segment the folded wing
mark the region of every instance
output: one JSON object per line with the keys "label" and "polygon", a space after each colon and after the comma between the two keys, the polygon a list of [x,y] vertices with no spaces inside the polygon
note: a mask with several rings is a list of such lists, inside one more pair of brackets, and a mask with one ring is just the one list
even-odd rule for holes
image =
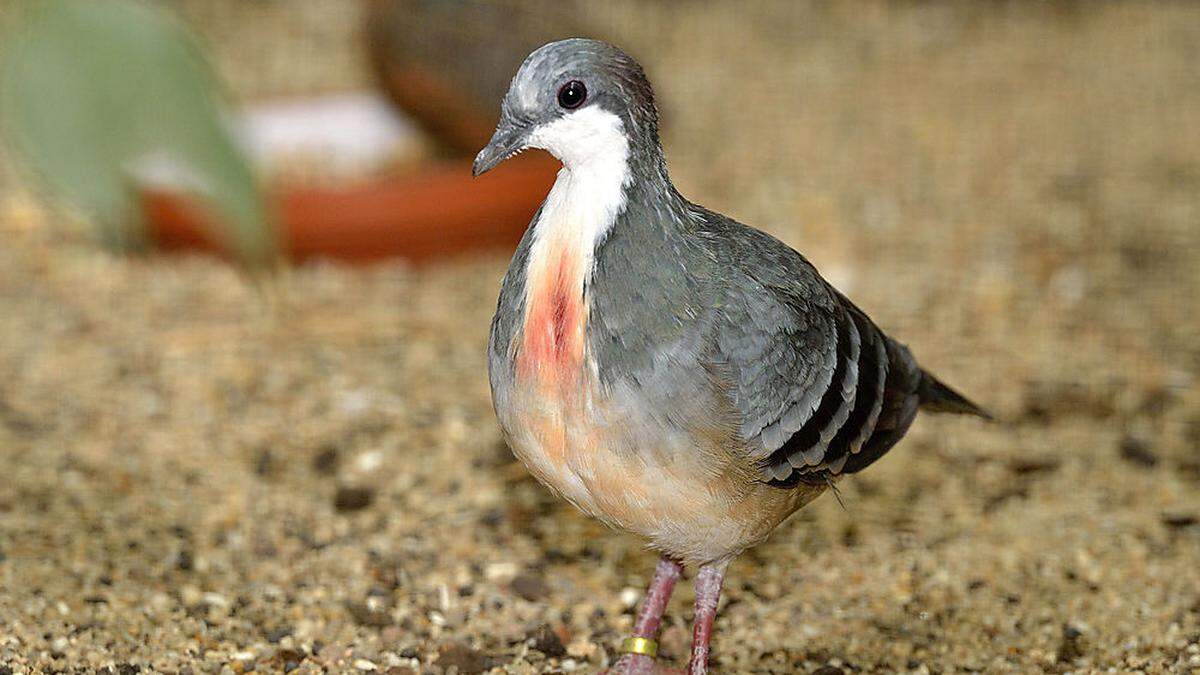
{"label": "folded wing", "polygon": [[861,310],[830,286],[803,256],[770,236],[706,211],[701,216],[728,280],[714,327],[718,359],[713,370],[723,373],[728,396],[742,415],[740,434],[766,480],[783,485],[805,482],[822,483],[837,474],[857,472],[879,458],[901,438],[916,415],[923,373],[907,349],[884,334]]}

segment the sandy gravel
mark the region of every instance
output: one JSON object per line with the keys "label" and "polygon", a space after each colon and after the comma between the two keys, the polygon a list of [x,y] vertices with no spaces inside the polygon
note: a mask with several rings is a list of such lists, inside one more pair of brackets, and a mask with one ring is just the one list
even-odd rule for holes
{"label": "sandy gravel", "polygon": [[[832,9],[771,21],[747,17],[770,50],[746,47],[737,59],[718,58],[744,43],[719,27],[732,10],[703,9],[680,21],[618,26],[637,48],[657,26],[662,48],[647,62],[663,93],[673,171],[686,194],[772,231],[797,246],[942,376],[997,411],[1000,423],[926,417],[888,458],[841,486],[843,503],[824,496],[732,566],[718,621],[713,667],[722,672],[1200,672],[1200,318],[1200,147],[1199,12],[1188,6],[1105,5],[1094,12],[1011,8],[986,12],[871,4],[855,16]],[[208,257],[117,259],[100,252],[67,221],[11,190],[0,198],[0,662],[0,673],[53,672],[596,672],[611,660],[654,563],[639,541],[586,520],[532,481],[501,444],[491,411],[483,358],[487,329],[507,255],[500,252],[415,270],[398,263],[363,269],[313,264],[258,283]],[[689,591],[685,586],[672,603],[662,648],[679,664],[688,647]],[[707,54],[684,59],[683,34],[707,26],[712,36]]]}

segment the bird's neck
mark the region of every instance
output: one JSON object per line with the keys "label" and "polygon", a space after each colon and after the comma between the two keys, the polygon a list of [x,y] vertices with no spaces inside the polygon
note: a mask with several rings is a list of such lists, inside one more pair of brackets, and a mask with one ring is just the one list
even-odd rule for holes
{"label": "bird's neck", "polygon": [[635,212],[644,213],[646,202],[674,192],[664,174],[661,180],[647,179],[642,175],[647,162],[629,147],[624,135],[596,145],[595,151],[588,154],[563,157],[564,163],[535,223],[531,248],[526,262],[525,313],[521,358],[523,369],[559,380],[577,372],[583,357],[589,313],[588,288],[602,244],[614,229],[634,226],[625,215],[632,205]]}
{"label": "bird's neck", "polygon": [[522,372],[538,374],[543,381],[557,382],[576,375],[583,357],[587,322],[587,307],[584,291],[594,265],[596,247],[610,231],[626,204],[630,179],[627,145],[615,144],[584,159],[564,163],[534,225],[533,240],[526,269],[524,337],[521,352]]}

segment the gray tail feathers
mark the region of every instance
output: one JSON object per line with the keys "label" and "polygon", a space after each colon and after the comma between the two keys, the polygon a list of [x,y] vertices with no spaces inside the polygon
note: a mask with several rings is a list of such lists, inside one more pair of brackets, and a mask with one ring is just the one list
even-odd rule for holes
{"label": "gray tail feathers", "polygon": [[938,412],[974,415],[990,421],[994,419],[990,413],[953,389],[943,383],[927,371],[922,370],[922,377],[918,390],[918,395],[921,408],[932,412]]}

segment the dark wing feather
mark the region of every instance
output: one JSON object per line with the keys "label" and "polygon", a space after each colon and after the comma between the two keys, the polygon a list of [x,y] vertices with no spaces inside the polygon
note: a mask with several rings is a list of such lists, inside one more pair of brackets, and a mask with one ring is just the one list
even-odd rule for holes
{"label": "dark wing feather", "polygon": [[742,415],[741,435],[753,460],[759,463],[765,480],[787,486],[801,481],[823,483],[832,475],[859,471],[882,455],[906,433],[920,402],[918,391],[924,374],[906,348],[885,335],[861,310],[831,287],[801,255],[774,238],[707,211],[697,211],[698,220],[726,274],[724,298],[714,327],[719,371],[727,373],[729,397]]}

